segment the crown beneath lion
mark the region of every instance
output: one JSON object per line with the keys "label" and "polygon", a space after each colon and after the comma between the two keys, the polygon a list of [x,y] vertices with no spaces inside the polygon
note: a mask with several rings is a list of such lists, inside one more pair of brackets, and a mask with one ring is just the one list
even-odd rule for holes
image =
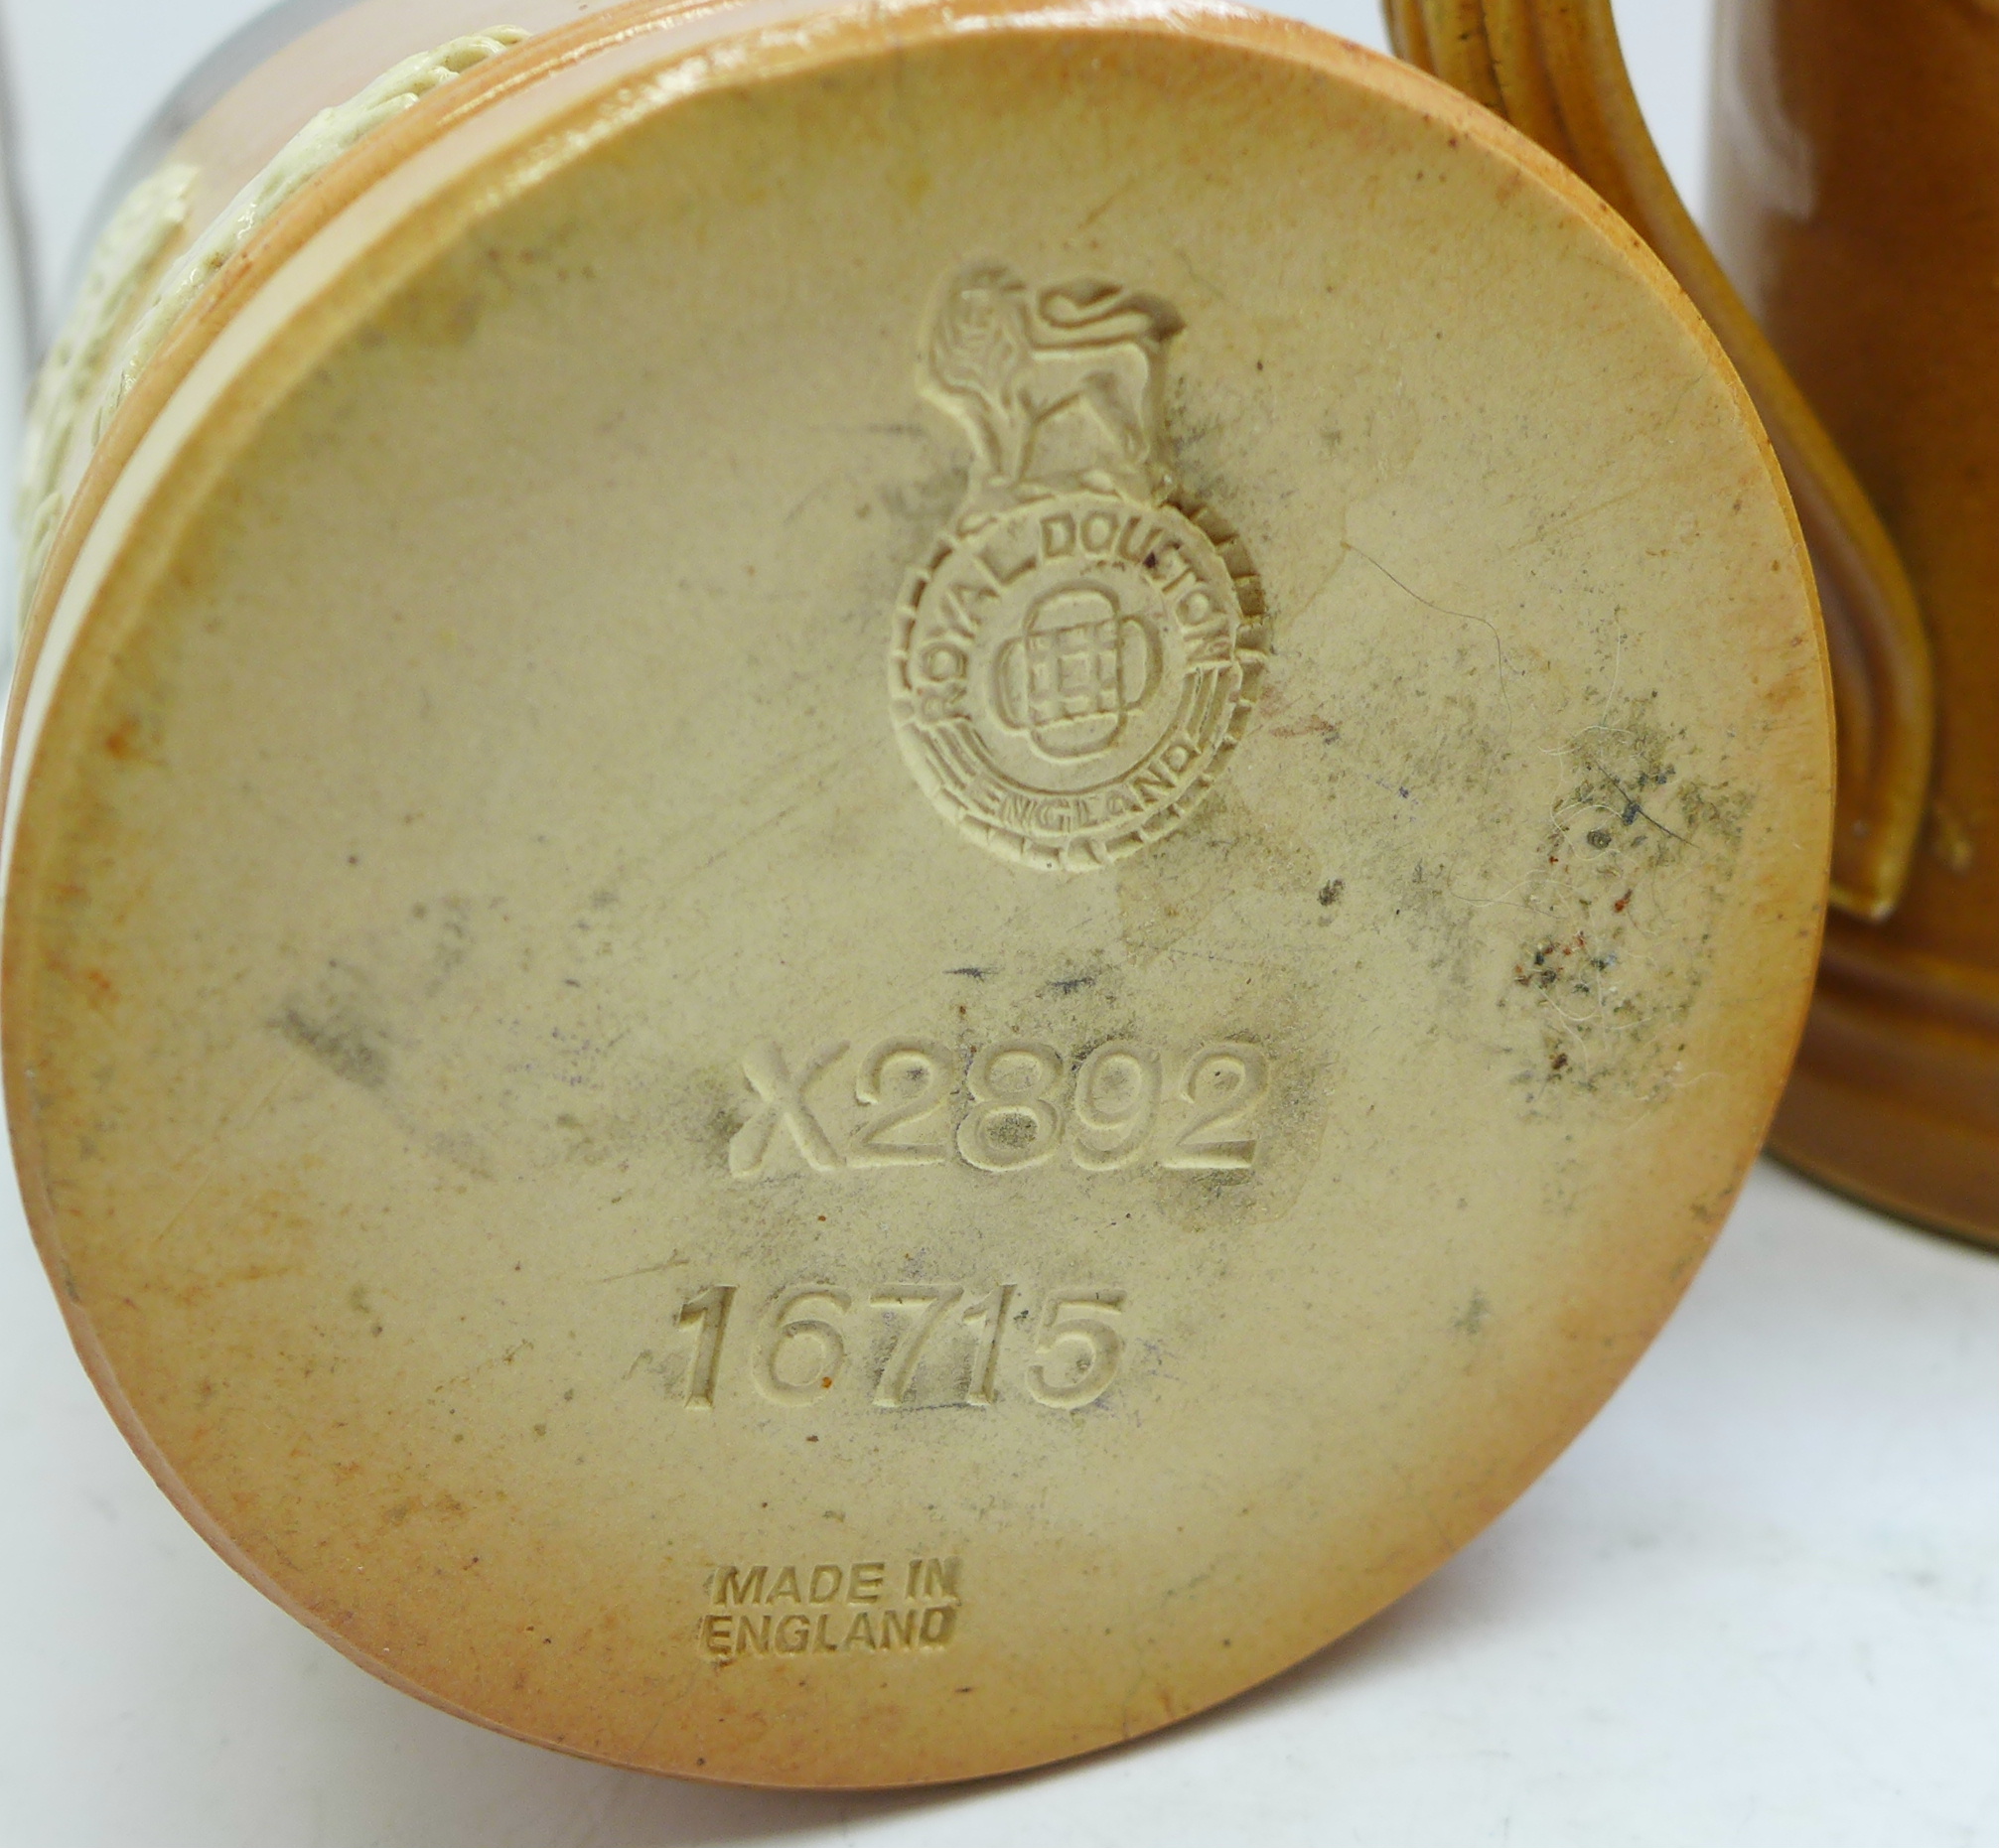
{"label": "crown beneath lion", "polygon": [[1087,488],[1149,500],[1162,499],[1171,488],[1170,448],[1164,426],[1166,346],[1184,325],[1177,311],[1160,297],[1094,278],[1071,279],[1033,291],[1013,270],[999,263],[974,262],[952,275],[936,300],[925,334],[923,388],[927,396],[957,419],[970,436],[977,462],[973,498]]}

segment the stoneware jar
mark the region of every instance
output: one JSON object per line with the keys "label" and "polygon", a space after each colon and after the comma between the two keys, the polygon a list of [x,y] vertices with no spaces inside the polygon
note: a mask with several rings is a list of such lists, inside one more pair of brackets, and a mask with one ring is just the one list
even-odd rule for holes
{"label": "stoneware jar", "polygon": [[1707,329],[1643,242],[1556,160],[1435,79],[1303,28],[1216,5],[663,5],[374,0],[312,27],[192,113],[115,215],[38,395],[25,498],[25,631],[6,743],[4,1008],[7,1100],[30,1217],[84,1362],[161,1486],[231,1564],[335,1645],[412,1694],[519,1736],[632,1767],[761,1783],[866,1785],[967,1777],[1110,1745],[1229,1696],[1348,1631],[1428,1573],[1525,1489],[1624,1377],[1689,1281],[1766,1131],[1807,1005],[1832,843],[1831,683],[1801,531],[1750,399]]}

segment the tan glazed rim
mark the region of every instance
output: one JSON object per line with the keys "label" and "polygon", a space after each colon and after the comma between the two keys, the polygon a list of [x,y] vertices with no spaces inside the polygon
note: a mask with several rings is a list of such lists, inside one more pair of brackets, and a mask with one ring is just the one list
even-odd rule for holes
{"label": "tan glazed rim", "polygon": [[[948,42],[970,33],[1168,40],[1242,52],[1362,86],[1516,170],[1522,184],[1555,199],[1646,284],[1723,384],[1782,513],[1800,597],[1816,619],[1801,537],[1771,449],[1721,349],[1648,248],[1566,168],[1509,127],[1427,75],[1305,27],[1229,8],[1149,4],[1055,6],[1000,0],[971,20],[946,3],[827,8],[794,0],[683,5],[638,0],[541,34],[458,79],[380,129],[293,200],[217,277],[145,371],[99,443],[62,526],[27,618],[7,724],[1,869],[8,878],[8,924],[0,1000],[17,1021],[33,977],[23,969],[29,900],[16,873],[47,858],[56,821],[35,815],[39,755],[65,707],[79,707],[115,670],[129,637],[109,632],[108,616],[144,621],[143,593],[246,441],[353,331],[468,229],[626,131],[691,98]],[[789,1773],[770,1759],[722,1768],[593,1749],[459,1703],[360,1645],[275,1580],[182,1479],[128,1400],[97,1331],[70,1284],[33,1083],[18,1031],[5,1047],[7,1097],[29,1216],[79,1352],[120,1428],[166,1493],[215,1550],[259,1590],[371,1673],[445,1711],[573,1755],[719,1781],[871,1787],[1009,1772],[1070,1755],[1060,1748],[969,1764],[958,1756],[888,1777]],[[1830,676],[1821,636],[1813,665],[1795,669],[1814,689],[1824,749],[1823,799],[1785,792],[1808,817],[1783,871],[1767,871],[1760,914],[1778,986],[1763,999],[1762,1036],[1742,1057],[1730,1146],[1703,1164],[1732,1178],[1700,1193],[1685,1258],[1635,1317],[1655,1332],[1721,1224],[1767,1127],[1803,1023],[1823,916],[1801,895],[1813,880],[1821,897],[1830,850]],[[1394,1600],[1499,1515],[1568,1444],[1641,1353],[1648,1333],[1627,1351],[1577,1360],[1545,1437],[1500,1486],[1481,1485],[1473,1506],[1457,1506],[1344,1617],[1341,1634]],[[1195,1707],[1128,1721],[1129,1738],[1249,1687],[1333,1639],[1316,1632]],[[1117,1742],[1094,1734],[1077,1751]]]}
{"label": "tan glazed rim", "polygon": [[[151,426],[232,319],[324,229],[408,161],[486,110],[580,65],[592,68],[585,87],[621,74],[595,62],[625,52],[630,69],[699,54],[703,24],[732,14],[740,0],[633,0],[632,4],[536,34],[505,58],[473,71],[378,129],[291,201],[212,282],[170,336],[95,446],[22,619],[0,774],[8,782],[35,670],[67,579],[113,489]],[[362,6],[324,23],[321,32],[341,32]],[[815,8],[772,7],[773,18],[807,17]],[[661,48],[650,35],[668,32],[690,42]],[[236,88],[254,87],[254,74]]]}

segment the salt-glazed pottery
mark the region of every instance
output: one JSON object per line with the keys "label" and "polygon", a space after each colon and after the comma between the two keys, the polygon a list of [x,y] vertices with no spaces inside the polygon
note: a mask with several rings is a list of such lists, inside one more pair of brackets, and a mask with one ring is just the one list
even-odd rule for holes
{"label": "salt-glazed pottery", "polygon": [[1623,65],[1607,0],[1389,0],[1390,26],[1403,53],[1499,110],[1589,179],[1651,241],[1713,324],[1769,422],[1812,541],[1831,634],[1841,728],[1841,805],[1831,923],[1802,1054],[1775,1128],[1776,1149],[1807,1172],[1893,1211],[1999,1244],[1999,764],[1994,758],[1999,645],[1989,601],[1999,556],[1992,484],[1999,474],[1999,347],[1992,336],[1993,276],[1999,273],[1999,188],[1990,155],[1999,134],[1999,9],[1986,0],[1720,0],[1711,219],[1725,274],[1677,198],[1648,140]]}
{"label": "salt-glazed pottery", "polygon": [[1832,840],[1831,685],[1801,533],[1751,403],[1706,328],[1642,242],[1555,160],[1436,80],[1309,30],[1214,5],[519,6],[505,27],[453,5],[380,0],[316,28],[213,104],[116,217],[41,392],[25,507],[32,561],[6,784],[6,1092],[30,1215],[86,1364],[158,1481],[230,1563],[357,1661],[446,1709],[577,1754],[681,1775],[790,1785],[888,1785],[1007,1771],[1128,1739],[1245,1689],[1377,1612],[1489,1523],[1572,1438],[1651,1340],[1715,1234],[1769,1122],[1808,1000]]}
{"label": "salt-glazed pottery", "polygon": [[1719,251],[1882,512],[1912,571],[1937,658],[1939,751],[1921,852],[1896,915],[1873,928],[1842,918],[1828,930],[1819,985],[1798,1066],[1776,1126],[1777,1148],[1803,1169],[1894,1209],[1999,1245],[1999,630],[1992,594],[1999,577],[1999,7],[1986,0],[1908,0],[1890,9],[1856,0],[1723,0],[1711,213]]}

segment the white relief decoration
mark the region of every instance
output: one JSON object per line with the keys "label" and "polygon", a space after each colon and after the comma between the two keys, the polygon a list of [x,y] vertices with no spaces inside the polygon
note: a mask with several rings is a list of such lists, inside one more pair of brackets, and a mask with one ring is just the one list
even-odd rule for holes
{"label": "white relief decoration", "polygon": [[162,169],[135,188],[97,243],[83,290],[38,380],[31,405],[16,517],[22,552],[21,608],[31,600],[77,476],[142,371],[211,282],[288,201],[371,133],[439,88],[528,37],[520,28],[499,27],[461,38],[400,63],[348,102],[318,113],[175,261],[168,256],[185,226],[197,172],[181,164]]}

